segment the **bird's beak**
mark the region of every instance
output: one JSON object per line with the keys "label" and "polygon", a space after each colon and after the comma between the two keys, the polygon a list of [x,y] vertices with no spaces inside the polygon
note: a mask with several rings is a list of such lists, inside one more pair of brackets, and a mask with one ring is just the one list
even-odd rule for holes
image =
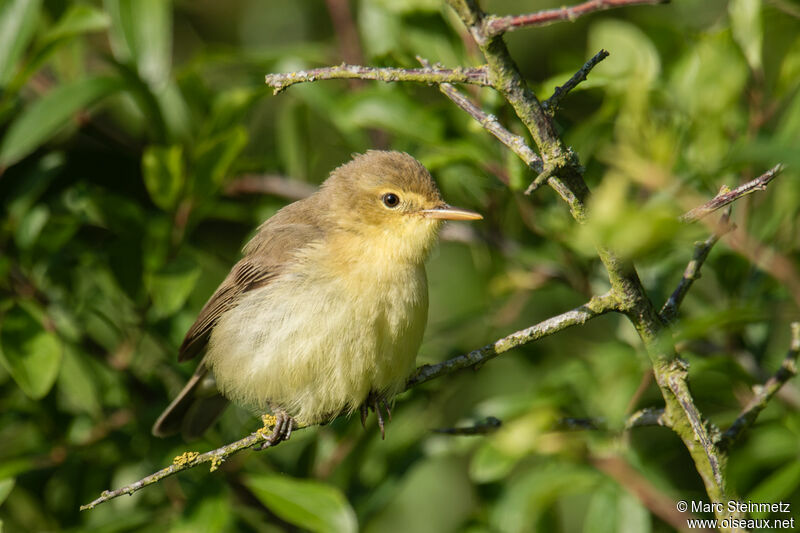
{"label": "bird's beak", "polygon": [[483,219],[482,215],[476,212],[443,204],[443,205],[433,209],[428,209],[420,211],[423,217],[447,220],[479,220]]}

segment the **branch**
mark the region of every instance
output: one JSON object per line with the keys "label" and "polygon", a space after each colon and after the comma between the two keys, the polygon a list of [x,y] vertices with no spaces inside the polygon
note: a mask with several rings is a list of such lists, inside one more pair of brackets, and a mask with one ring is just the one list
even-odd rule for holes
{"label": "branch", "polygon": [[723,434],[718,444],[721,449],[726,450],[750,427],[754,424],[759,414],[764,410],[771,399],[781,388],[790,379],[798,373],[797,362],[800,352],[800,322],[793,322],[791,326],[791,344],[787,354],[778,370],[767,381],[763,386],[754,387],[754,396],[734,422]]}
{"label": "branch", "polygon": [[578,166],[576,158],[572,157],[560,138],[548,113],[546,113],[537,97],[526,83],[501,36],[489,34],[484,23],[489,18],[479,7],[476,0],[447,0],[467,28],[487,60],[488,75],[493,87],[499,92],[512,107],[531,135],[544,161],[545,172],[551,166],[550,174],[546,180],[569,206],[573,216],[579,223],[586,220],[585,201],[588,195],[588,188],[577,170]]}
{"label": "branch", "polygon": [[294,84],[319,80],[342,79],[357,79],[374,80],[387,82],[410,81],[429,83],[463,83],[484,86],[490,86],[485,67],[467,68],[459,67],[455,69],[433,68],[411,69],[389,68],[380,68],[343,64],[336,66],[306,70],[295,72],[266,75],[266,84],[274,88],[274,94],[278,94]]}
{"label": "branch", "polygon": [[[439,90],[476,120],[481,126],[493,135],[526,163],[528,167],[538,173],[542,171],[543,165],[540,157],[528,145],[523,137],[512,133],[501,124],[494,115],[487,114],[483,110],[457,90],[451,83],[439,83]],[[430,68],[429,61],[417,55],[418,61],[426,68]]]}
{"label": "branch", "polygon": [[734,226],[729,222],[730,216],[730,206],[720,220],[713,234],[704,241],[695,243],[693,256],[688,264],[678,285],[660,311],[659,316],[666,325],[672,323],[677,316],[678,310],[684,298],[694,282],[701,277],[700,270],[713,247],[724,234],[733,230]]}
{"label": "branch", "polygon": [[684,214],[679,218],[683,222],[694,222],[704,217],[718,209],[727,205],[737,200],[742,197],[757,191],[766,190],[767,185],[783,170],[783,166],[780,163],[760,176],[728,192],[718,194],[717,196],[708,202]]}
{"label": "branch", "polygon": [[633,413],[626,422],[625,429],[630,429],[635,427],[658,426],[669,426],[669,423],[664,416],[665,412],[663,408],[645,408]]}
{"label": "branch", "polygon": [[[627,430],[640,427],[661,426],[670,426],[664,416],[664,409],[649,408],[645,408],[631,415],[625,422],[624,428]],[[573,430],[606,430],[607,426],[604,420],[593,418],[583,418],[567,417],[559,420],[557,426],[562,429]]]}
{"label": "branch", "polygon": [[[493,87],[508,101],[529,131],[544,162],[546,181],[568,205],[574,219],[581,224],[587,223],[587,201],[589,192],[579,160],[565,145],[556,130],[550,115],[527,85],[501,36],[503,32],[513,28],[572,18],[593,11],[616,6],[661,2],[615,1],[589,1],[573,8],[520,17],[489,17],[480,9],[477,0],[447,0],[469,30],[487,60],[488,74]],[[710,500],[714,502],[725,502],[731,499],[721,475],[724,458],[713,445],[711,435],[716,430],[702,418],[694,403],[688,387],[686,367],[679,359],[656,309],[650,300],[632,263],[614,250],[597,245],[597,253],[607,271],[613,294],[618,300],[620,307],[637,331],[652,363],[656,380],[665,402],[664,419],[683,442],[690,454],[703,481]],[[715,514],[721,520],[736,514],[723,509]]]}
{"label": "branch", "polygon": [[581,4],[571,7],[563,7],[555,9],[550,9],[528,14],[498,17],[490,16],[485,19],[484,27],[488,36],[495,36],[506,32],[529,27],[542,26],[563,21],[572,21],[584,15],[599,11],[637,5],[652,5],[666,3],[670,0],[589,0]]}
{"label": "branch", "polygon": [[232,196],[247,194],[268,194],[294,201],[308,197],[316,191],[317,187],[309,183],[278,175],[266,175],[246,174],[233,180],[226,185],[224,190],[224,194]]}
{"label": "branch", "polygon": [[[685,418],[691,427],[693,445],[699,444],[702,451],[695,449],[694,446],[688,448],[698,468],[698,472],[704,480],[707,487],[712,486],[721,491],[725,491],[725,482],[723,478],[723,470],[726,457],[720,454],[715,444],[715,437],[718,433],[717,428],[703,418],[695,404],[688,385],[688,364],[680,359],[675,358],[667,369],[658,377],[665,378],[664,380],[678,402]],[[700,453],[704,453],[707,461],[701,466],[697,458]],[[667,416],[665,420],[674,428],[674,420]]]}
{"label": "branch", "polygon": [[555,333],[572,326],[583,324],[589,320],[606,313],[617,310],[618,306],[616,299],[609,293],[599,296],[595,296],[586,304],[546,320],[528,328],[521,330],[474,351],[458,356],[437,364],[419,366],[407,381],[406,390],[437,378],[467,368],[478,366],[515,347],[532,342]]}
{"label": "branch", "polygon": [[[421,365],[406,382],[406,390],[464,368],[473,367],[483,363],[513,348],[556,333],[571,326],[582,324],[595,317],[616,310],[618,302],[609,294],[594,297],[584,305],[572,310],[510,335],[482,348],[435,365]],[[95,500],[85,505],[81,506],[80,510],[89,510],[100,504],[125,494],[129,495],[145,487],[184,470],[206,463],[211,463],[210,471],[215,471],[228,457],[245,449],[260,446],[265,442],[265,428],[261,429],[237,441],[205,453],[187,452],[175,458],[173,464],[126,486],[110,491],[105,491]]]}
{"label": "branch", "polygon": [[566,95],[579,84],[587,79],[589,72],[601,61],[610,55],[608,51],[602,49],[590,59],[562,86],[557,86],[554,91],[553,95],[542,103],[542,107],[552,115],[558,107],[561,100]]}
{"label": "branch", "polygon": [[187,452],[173,460],[173,464],[135,482],[114,490],[102,492],[98,498],[87,504],[80,507],[80,511],[93,509],[100,504],[123,495],[130,495],[145,487],[184,470],[206,463],[211,463],[210,472],[214,471],[230,456],[242,450],[263,444],[264,440],[263,434],[257,431],[244,438],[211,451],[201,454],[194,452]]}
{"label": "branch", "polygon": [[735,225],[730,223],[730,204],[740,198],[757,190],[765,190],[767,185],[773,180],[782,169],[782,165],[777,165],[761,176],[733,190],[723,186],[717,196],[708,202],[686,213],[680,217],[680,221],[691,222],[699,219],[728,204],[728,208],[721,218],[714,231],[705,241],[696,243],[693,256],[686,268],[678,286],[658,314],[664,323],[668,324],[674,321],[677,315],[678,309],[694,281],[700,278],[700,270],[713,247],[723,235],[736,229]]}

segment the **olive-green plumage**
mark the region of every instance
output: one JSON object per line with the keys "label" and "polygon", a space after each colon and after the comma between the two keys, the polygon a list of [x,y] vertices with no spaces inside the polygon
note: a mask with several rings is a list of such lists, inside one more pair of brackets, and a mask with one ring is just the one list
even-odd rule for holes
{"label": "olive-green plumage", "polygon": [[446,206],[427,169],[409,155],[397,152],[370,151],[335,169],[315,194],[283,208],[263,224],[244,250],[244,255],[203,308],[180,348],[179,360],[184,361],[206,351],[194,376],[156,423],[152,433],[162,437],[182,430],[187,438],[198,436],[214,421],[229,400],[259,412],[282,412],[300,425],[320,423],[361,406],[370,394],[390,398],[401,390],[413,366],[427,320],[427,283],[424,265],[443,219],[478,219],[478,214]]}

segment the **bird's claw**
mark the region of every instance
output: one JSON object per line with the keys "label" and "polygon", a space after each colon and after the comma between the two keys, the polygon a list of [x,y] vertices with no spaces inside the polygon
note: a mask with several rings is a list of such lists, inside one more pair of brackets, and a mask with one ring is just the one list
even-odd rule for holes
{"label": "bird's claw", "polygon": [[275,415],[263,415],[262,419],[264,426],[257,432],[263,437],[265,441],[259,449],[262,450],[276,445],[290,438],[294,427],[294,419],[284,411],[280,410],[275,410]]}
{"label": "bird's claw", "polygon": [[381,408],[386,412],[386,416],[389,422],[392,418],[391,409],[384,396],[371,391],[366,400],[360,407],[361,422],[363,427],[366,428],[366,421],[370,408],[376,413],[382,440],[385,440],[385,426],[383,414]]}

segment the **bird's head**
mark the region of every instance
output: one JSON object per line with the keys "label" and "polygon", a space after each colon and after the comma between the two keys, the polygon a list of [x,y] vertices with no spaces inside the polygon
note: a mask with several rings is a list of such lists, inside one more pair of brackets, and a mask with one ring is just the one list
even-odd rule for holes
{"label": "bird's head", "polygon": [[444,220],[477,220],[483,218],[479,213],[446,205],[430,174],[422,164],[406,153],[390,151],[369,151],[364,154],[356,155],[353,160],[333,171],[322,187],[320,194],[323,200],[327,203],[332,225],[361,237],[367,245],[381,249],[394,258],[420,262],[424,260],[434,242],[439,228]]}

